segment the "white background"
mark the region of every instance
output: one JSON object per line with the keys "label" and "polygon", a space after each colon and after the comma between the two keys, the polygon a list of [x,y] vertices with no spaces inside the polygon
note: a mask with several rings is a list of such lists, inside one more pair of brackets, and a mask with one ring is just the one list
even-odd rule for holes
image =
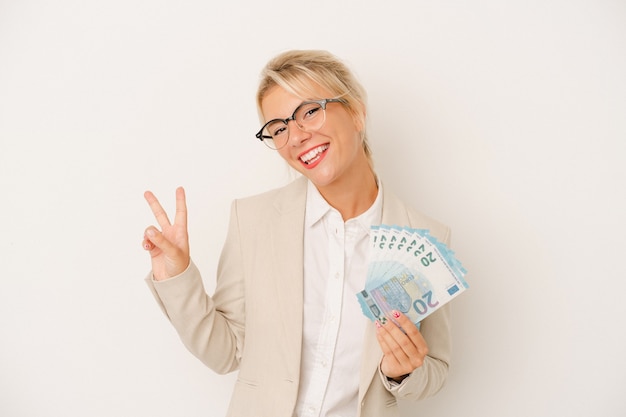
{"label": "white background", "polygon": [[386,184],[412,205],[453,227],[453,247],[469,272],[470,290],[454,301],[454,360],[447,385],[438,396],[420,403],[406,416],[622,416],[626,414],[625,268],[626,200],[626,3],[620,0],[346,1],[209,1],[74,0],[58,1],[0,0],[0,416],[222,416],[225,412],[235,375],[217,376],[187,353],[142,282],[150,263],[140,246],[144,228],[154,221],[141,195],[150,188],[172,209],[175,186],[184,185],[188,194],[192,254],[212,291],[216,262],[224,238],[230,200],[285,184],[291,177],[284,163],[252,136],[258,127],[254,95],[260,69],[271,56],[290,48],[329,49],[352,67],[369,92],[369,132],[378,171]]}

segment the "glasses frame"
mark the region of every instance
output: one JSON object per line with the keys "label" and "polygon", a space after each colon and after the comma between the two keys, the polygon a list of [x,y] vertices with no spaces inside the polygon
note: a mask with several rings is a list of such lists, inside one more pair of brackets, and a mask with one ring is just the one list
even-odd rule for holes
{"label": "glasses frame", "polygon": [[271,139],[273,142],[273,136],[263,135],[263,132],[268,125],[277,122],[283,122],[288,128],[288,123],[293,120],[298,128],[303,131],[307,132],[308,131],[302,128],[295,119],[295,115],[303,106],[314,103],[319,104],[324,112],[324,120],[321,126],[316,129],[317,130],[321,128],[325,123],[325,113],[327,104],[336,102],[344,104],[347,102],[343,99],[337,98],[328,98],[330,99],[311,100],[305,101],[298,105],[290,117],[284,119],[276,118],[265,123],[259,131],[255,134],[256,138],[263,142],[268,148],[276,150],[280,149],[285,146],[286,146],[289,141],[289,132],[287,138],[287,139],[283,145],[279,147],[271,147],[265,139]]}

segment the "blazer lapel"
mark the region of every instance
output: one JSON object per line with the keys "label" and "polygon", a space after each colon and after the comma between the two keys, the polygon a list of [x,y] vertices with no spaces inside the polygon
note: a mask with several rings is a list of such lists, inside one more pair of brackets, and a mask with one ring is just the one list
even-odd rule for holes
{"label": "blazer lapel", "polygon": [[304,220],[306,201],[306,179],[302,178],[296,181],[281,191],[274,203],[276,211],[276,216],[270,228],[272,251],[272,260],[276,273],[275,287],[276,301],[282,314],[276,319],[276,323],[282,325],[282,330],[285,358],[289,370],[295,381],[299,379],[302,342],[303,320],[303,254]]}

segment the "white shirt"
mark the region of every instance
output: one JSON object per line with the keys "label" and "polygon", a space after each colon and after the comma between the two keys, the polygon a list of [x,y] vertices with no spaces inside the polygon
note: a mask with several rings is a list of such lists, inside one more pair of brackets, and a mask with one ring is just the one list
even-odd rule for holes
{"label": "white shirt", "polygon": [[355,294],[364,288],[369,254],[369,233],[371,224],[380,224],[382,215],[382,192],[380,184],[376,200],[366,212],[344,223],[340,213],[327,203],[309,180],[307,194],[304,237],[304,308],[303,341],[300,384],[296,412],[297,417],[354,417],[357,410],[361,352],[363,348],[363,336],[365,327],[369,322],[362,313]]}

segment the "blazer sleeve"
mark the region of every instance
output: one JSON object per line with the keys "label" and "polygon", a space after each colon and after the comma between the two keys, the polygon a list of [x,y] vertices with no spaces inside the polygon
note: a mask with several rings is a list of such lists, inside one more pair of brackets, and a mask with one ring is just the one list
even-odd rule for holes
{"label": "blazer sleeve", "polygon": [[233,202],[227,236],[218,265],[216,291],[212,297],[206,293],[200,273],[193,261],[182,274],[163,281],[155,281],[151,272],[145,280],[162,310],[175,328],[186,348],[206,365],[218,373],[227,373],[238,369],[244,342],[245,309],[244,296],[244,282],[238,220],[235,201]]}

